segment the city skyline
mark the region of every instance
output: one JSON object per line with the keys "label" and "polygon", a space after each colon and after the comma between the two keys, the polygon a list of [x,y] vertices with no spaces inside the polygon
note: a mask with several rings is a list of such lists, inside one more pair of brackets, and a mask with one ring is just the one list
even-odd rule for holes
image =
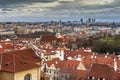
{"label": "city skyline", "polygon": [[83,19],[90,18],[96,18],[96,20],[101,21],[106,21],[110,22],[114,21],[118,22],[120,21],[119,17],[120,9],[120,1],[118,0],[19,0],[21,1],[15,0],[3,0],[5,1],[0,1],[0,19],[1,17],[0,21],[20,21],[31,22],[48,21],[53,20],[58,21],[60,19],[64,21],[71,20],[80,20],[80,18],[85,18]]}

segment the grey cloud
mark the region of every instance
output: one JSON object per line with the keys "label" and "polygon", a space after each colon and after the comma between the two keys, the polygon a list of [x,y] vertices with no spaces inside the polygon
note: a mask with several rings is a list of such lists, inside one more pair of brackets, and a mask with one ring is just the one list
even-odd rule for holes
{"label": "grey cloud", "polygon": [[7,3],[5,4],[10,3],[18,3],[31,2],[53,2],[58,0],[0,0],[1,5],[2,4],[3,4]]}
{"label": "grey cloud", "polygon": [[14,7],[12,8],[17,7],[15,8],[19,7],[32,4],[33,3],[48,3],[58,1],[56,0],[0,0],[0,8],[5,8]]}
{"label": "grey cloud", "polygon": [[[18,0],[20,1],[16,0],[6,0],[2,1],[0,0],[0,3],[2,3],[4,4],[0,6],[1,9],[2,7],[2,11],[12,11],[12,9],[17,8],[18,8],[19,13],[21,10],[22,12],[22,8],[23,8],[27,5],[33,5],[33,3],[49,3],[57,1],[60,4],[55,6],[56,7],[38,7],[38,9],[42,8],[42,9],[46,8],[49,10],[43,13],[45,14],[42,15],[59,16],[57,15],[62,16],[69,16],[73,15],[77,16],[82,15],[89,15],[89,16],[93,15],[97,16],[96,15],[100,16],[101,15],[113,15],[111,14],[118,15],[120,12],[120,0],[116,0],[112,3],[103,5],[86,5],[81,3],[83,2],[80,2],[85,0],[75,0],[71,1],[67,0],[62,1],[58,0]],[[32,14],[36,14],[38,15],[42,14],[42,12],[37,10],[36,12],[36,10],[32,12],[34,13]],[[15,5],[4,5],[7,4],[12,4],[15,3]],[[32,9],[36,9],[36,7],[31,7]]]}
{"label": "grey cloud", "polygon": [[[82,10],[99,10],[99,9],[113,8],[113,9],[120,6],[120,0],[116,0],[116,1],[110,4],[106,4],[106,5],[83,5],[83,4],[79,3],[80,0],[76,0],[76,1],[70,3],[70,2],[69,3],[61,3],[61,5],[58,6],[51,9],[51,10],[53,10],[53,11],[57,11],[58,9],[59,11],[68,10],[68,11],[71,11],[74,12],[76,9],[77,11],[81,12]],[[82,0],[81,1],[82,1]]]}
{"label": "grey cloud", "polygon": [[2,9],[0,10],[2,11],[12,11],[12,9],[4,8]]}
{"label": "grey cloud", "polygon": [[[25,7],[27,5],[32,5],[34,3],[49,3],[54,2],[59,0],[0,0],[0,8],[15,8]],[[6,9],[6,10],[7,10],[8,9]]]}

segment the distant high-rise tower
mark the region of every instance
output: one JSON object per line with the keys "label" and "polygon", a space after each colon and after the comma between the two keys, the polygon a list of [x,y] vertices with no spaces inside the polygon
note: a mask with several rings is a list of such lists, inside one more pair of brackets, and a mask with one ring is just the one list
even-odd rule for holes
{"label": "distant high-rise tower", "polygon": [[95,19],[92,19],[92,22],[95,23]]}
{"label": "distant high-rise tower", "polygon": [[88,22],[91,23],[91,18],[88,18]]}
{"label": "distant high-rise tower", "polygon": [[59,23],[60,26],[62,22],[62,21],[60,18]]}
{"label": "distant high-rise tower", "polygon": [[80,22],[83,23],[83,18],[82,19],[81,17]]}

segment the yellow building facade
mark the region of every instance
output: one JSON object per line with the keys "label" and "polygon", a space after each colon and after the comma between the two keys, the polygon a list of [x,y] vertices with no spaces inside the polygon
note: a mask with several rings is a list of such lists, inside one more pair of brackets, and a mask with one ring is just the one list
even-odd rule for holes
{"label": "yellow building facade", "polygon": [[12,53],[8,53],[6,54],[5,52],[4,54],[0,54],[0,80],[40,80],[40,75],[41,75],[40,70],[40,66],[38,63],[30,62],[34,59],[31,58],[31,61],[23,58],[19,56]]}
{"label": "yellow building facade", "polygon": [[[40,80],[40,68],[36,68],[28,70],[17,72],[13,72],[15,73],[10,72],[0,71],[0,80]],[[30,75],[30,79],[25,79],[26,74],[27,75]]]}

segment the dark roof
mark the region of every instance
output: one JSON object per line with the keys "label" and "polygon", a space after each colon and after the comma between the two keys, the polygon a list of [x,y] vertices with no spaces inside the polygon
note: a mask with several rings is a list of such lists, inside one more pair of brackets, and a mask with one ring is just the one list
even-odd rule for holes
{"label": "dark roof", "polygon": [[61,38],[57,38],[56,36],[52,35],[43,35],[41,39],[41,41],[46,42],[50,42],[54,41],[63,42],[63,39]]}

